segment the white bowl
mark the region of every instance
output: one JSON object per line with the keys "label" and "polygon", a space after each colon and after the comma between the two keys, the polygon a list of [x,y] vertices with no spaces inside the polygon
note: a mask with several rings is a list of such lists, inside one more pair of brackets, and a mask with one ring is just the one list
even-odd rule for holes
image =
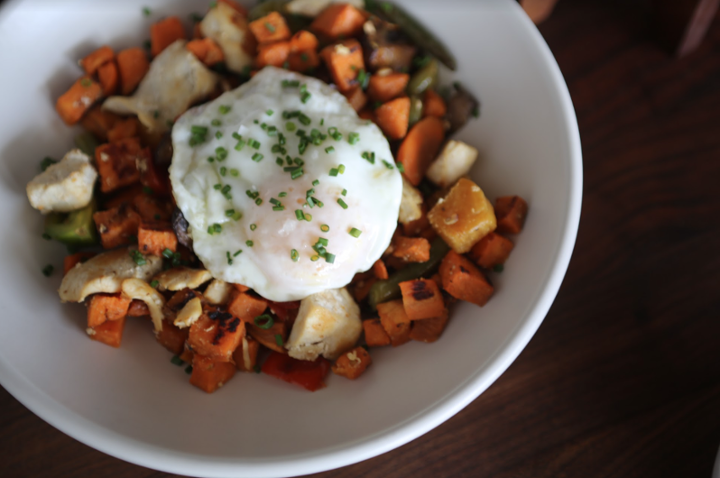
{"label": "white bowl", "polygon": [[[213,477],[299,475],[343,466],[381,454],[430,431],[475,399],[510,365],[534,334],[551,305],[566,270],[576,236],[581,204],[582,174],[580,143],[573,107],[559,69],[541,36],[513,0],[411,2],[412,11],[444,39],[460,61],[456,77],[482,100],[481,118],[464,128],[458,138],[477,146],[483,155],[471,174],[491,198],[516,193],[530,202],[529,218],[503,273],[495,275],[496,294],[484,309],[465,303],[457,307],[442,338],[434,344],[410,343],[400,348],[373,349],[374,364],[358,382],[330,375],[327,388],[313,394],[265,375],[239,374],[218,393],[209,396],[188,384],[188,375],[169,362],[170,354],[157,344],[145,323],[129,321],[120,351],[87,339],[84,332],[85,313],[82,305],[60,305],[57,295],[64,247],[42,240],[42,217],[30,208],[23,188],[44,156],[61,157],[71,146],[76,129],[66,128],[53,110],[54,101],[81,73],[75,61],[103,43],[118,48],[140,45],[148,36],[149,23],[163,15],[204,10],[207,2],[130,0],[119,2],[31,0],[6,2],[0,14],[1,111],[0,116],[0,209],[4,217],[0,243],[5,258],[0,296],[0,383],[39,417],[83,443],[130,462],[173,473]],[[48,280],[40,272],[47,263],[55,264],[56,273]],[[140,10],[147,4],[154,10],[148,19]]]}

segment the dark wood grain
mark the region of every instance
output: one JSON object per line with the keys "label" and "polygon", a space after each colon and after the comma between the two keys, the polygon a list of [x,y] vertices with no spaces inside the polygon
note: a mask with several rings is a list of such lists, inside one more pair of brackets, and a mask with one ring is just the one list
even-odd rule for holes
{"label": "dark wood grain", "polygon": [[[678,61],[653,43],[644,11],[624,1],[563,0],[541,28],[566,77],[578,116],[584,151],[585,191],[578,241],[564,284],[543,325],[519,358],[497,382],[458,415],[426,435],[398,449],[368,461],[315,476],[324,478],[479,477],[508,478],[543,477],[709,477],[720,440],[720,87],[720,30],[717,18],[704,45]],[[0,475],[14,477],[165,477],[170,476],[113,459],[62,434],[33,415],[4,391],[0,391]]]}

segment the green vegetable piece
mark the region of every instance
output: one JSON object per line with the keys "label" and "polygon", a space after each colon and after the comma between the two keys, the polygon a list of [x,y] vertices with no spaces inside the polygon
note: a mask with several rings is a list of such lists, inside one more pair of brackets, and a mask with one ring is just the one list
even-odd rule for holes
{"label": "green vegetable piece", "polygon": [[418,97],[411,97],[411,103],[409,115],[409,125],[411,126],[418,122],[422,117],[424,106],[422,100]]}
{"label": "green vegetable piece", "polygon": [[46,216],[45,223],[44,232],[53,239],[70,246],[83,246],[96,244],[98,240],[95,224],[93,220],[93,215],[97,208],[93,200],[89,205],[81,209],[67,213],[51,213]]}
{"label": "green vegetable piece", "polygon": [[439,267],[440,263],[450,249],[448,245],[439,237],[432,240],[430,251],[430,259],[425,262],[412,264],[394,273],[387,280],[380,280],[374,283],[369,291],[368,300],[369,304],[374,311],[378,304],[399,298],[401,294],[399,283],[410,280],[416,279],[431,274]]}
{"label": "green vegetable piece", "polygon": [[77,147],[84,153],[94,160],[95,156],[95,149],[101,144],[95,137],[95,136],[88,132],[84,132],[75,137],[74,142]]}
{"label": "green vegetable piece", "polygon": [[410,96],[420,96],[427,90],[436,86],[438,82],[439,67],[436,60],[432,59],[427,65],[416,72],[410,79],[407,86],[407,91]]}
{"label": "green vegetable piece", "polygon": [[422,50],[426,51],[437,58],[446,66],[452,70],[456,70],[456,60],[454,56],[442,42],[404,9],[388,1],[366,0],[365,5],[367,10],[399,26],[410,39],[414,43]]}

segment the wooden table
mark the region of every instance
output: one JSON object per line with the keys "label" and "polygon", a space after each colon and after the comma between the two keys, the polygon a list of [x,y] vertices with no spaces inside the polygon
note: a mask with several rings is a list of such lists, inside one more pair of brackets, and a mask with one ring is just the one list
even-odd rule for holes
{"label": "wooden table", "polygon": [[[720,442],[720,165],[720,27],[712,29],[705,44],[681,61],[671,58],[647,37],[643,16],[619,0],[561,0],[554,14],[540,27],[567,80],[578,115],[585,162],[585,196],[577,245],[563,286],[543,325],[524,352],[499,380],[462,412],[432,432],[396,450],[354,466],[316,475],[323,478],[384,477],[708,477]],[[79,443],[44,423],[0,388],[0,477],[165,477],[169,475],[122,462]]]}

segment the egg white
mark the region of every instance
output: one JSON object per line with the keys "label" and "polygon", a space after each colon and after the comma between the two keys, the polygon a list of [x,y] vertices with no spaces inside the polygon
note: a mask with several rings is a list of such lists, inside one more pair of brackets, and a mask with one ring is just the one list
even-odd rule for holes
{"label": "egg white", "polygon": [[[190,225],[195,252],[215,278],[248,286],[264,297],[276,301],[298,300],[327,289],[343,287],[351,281],[355,273],[368,270],[387,248],[396,227],[402,191],[402,182],[387,141],[376,125],[359,118],[343,96],[320,80],[267,66],[248,82],[208,103],[190,110],[177,120],[172,133],[174,152],[170,173],[174,198]],[[287,155],[304,160],[304,174],[295,180],[276,163],[276,158],[286,156],[272,151],[280,136],[267,134],[271,125],[285,136]],[[343,135],[340,141],[329,136],[319,145],[311,145],[300,155],[298,129],[304,129],[309,136],[314,128],[326,135],[332,126]],[[336,256],[332,264],[322,258],[311,260],[317,254],[313,247],[320,237],[328,240],[327,250]],[[208,127],[206,142],[190,147],[192,125]],[[246,145],[238,152],[233,132],[261,143],[258,150]],[[285,119],[282,112],[298,110],[311,119],[311,124],[303,126],[297,118]],[[283,80],[298,80],[311,96],[303,104],[300,88],[283,86]],[[316,191],[311,195],[324,203],[323,207],[306,205],[306,192],[312,188]],[[218,184],[231,187],[229,199],[214,187]],[[313,216],[311,221],[297,220],[296,209]],[[226,215],[227,210],[241,211],[243,217],[237,221]],[[284,211],[274,211],[270,198],[278,199],[284,207]],[[217,148],[226,148],[227,159],[217,161]],[[216,223],[223,227],[220,233],[209,233],[207,229]],[[348,140],[350,132],[359,134],[359,141],[351,145]],[[374,153],[374,164],[361,156],[365,151]],[[330,171],[344,165],[344,173],[332,177]],[[357,238],[348,233],[353,227],[362,232]],[[289,120],[298,128],[291,132],[285,127]],[[256,152],[264,157],[259,161],[252,161]],[[327,233],[320,230],[324,223],[331,228]],[[221,126],[211,126],[212,120],[221,120]],[[231,108],[226,114],[221,114],[221,106]],[[248,191],[263,201],[258,205]],[[291,257],[292,249],[297,251],[297,261]],[[347,204],[346,210],[338,202],[339,198]],[[221,168],[226,168],[226,176],[220,175]]]}

